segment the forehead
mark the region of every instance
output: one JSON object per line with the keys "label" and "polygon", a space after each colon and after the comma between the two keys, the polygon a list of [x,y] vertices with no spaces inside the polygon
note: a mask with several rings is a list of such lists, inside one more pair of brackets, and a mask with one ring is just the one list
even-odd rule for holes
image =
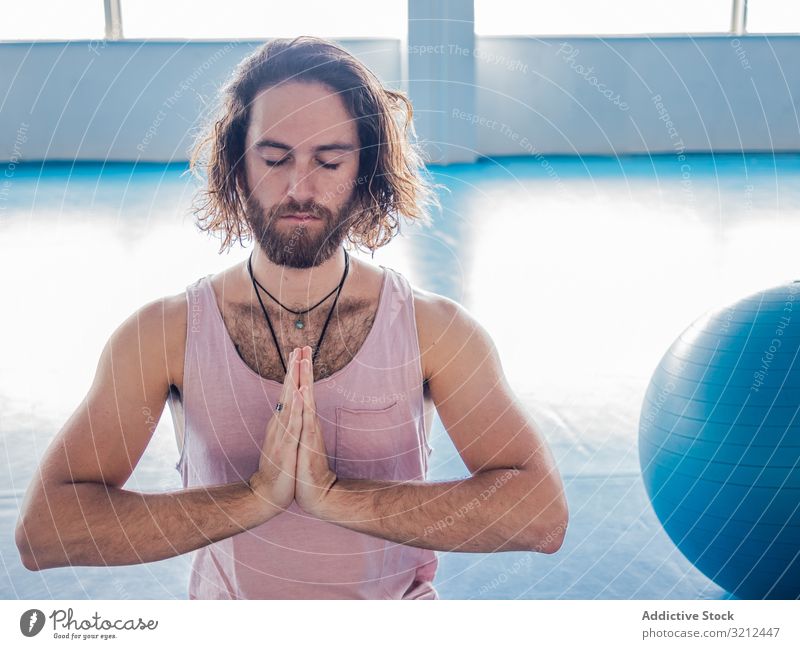
{"label": "forehead", "polygon": [[336,140],[357,144],[357,124],[335,91],[319,83],[290,82],[262,90],[255,96],[251,106],[247,138],[249,146],[261,139],[274,139],[299,148],[312,148],[318,144]]}

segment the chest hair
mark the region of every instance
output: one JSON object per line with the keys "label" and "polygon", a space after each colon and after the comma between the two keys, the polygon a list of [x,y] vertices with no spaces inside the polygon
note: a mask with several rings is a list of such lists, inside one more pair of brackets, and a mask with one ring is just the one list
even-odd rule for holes
{"label": "chest hair", "polygon": [[[363,300],[338,301],[332,314],[314,366],[314,380],[323,379],[345,367],[355,356],[361,348],[374,322],[378,304]],[[285,374],[260,305],[239,305],[227,306],[222,318],[241,359],[257,374],[267,379],[283,382]],[[274,309],[264,303],[285,363],[293,348],[308,345],[314,350],[331,306],[326,302],[302,317],[305,326],[301,329],[295,328],[296,315],[282,309]]]}

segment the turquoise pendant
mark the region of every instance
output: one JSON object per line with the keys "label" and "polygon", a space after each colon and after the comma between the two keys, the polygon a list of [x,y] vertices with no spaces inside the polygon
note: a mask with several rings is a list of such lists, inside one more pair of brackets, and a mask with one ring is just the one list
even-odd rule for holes
{"label": "turquoise pendant", "polygon": [[298,319],[295,323],[295,327],[298,329],[302,329],[304,326],[303,321]]}

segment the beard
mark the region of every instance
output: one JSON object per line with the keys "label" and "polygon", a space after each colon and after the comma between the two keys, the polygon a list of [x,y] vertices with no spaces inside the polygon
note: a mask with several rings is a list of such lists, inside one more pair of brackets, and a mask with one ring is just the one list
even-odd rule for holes
{"label": "beard", "polygon": [[[293,199],[265,210],[262,204],[250,193],[245,200],[246,217],[256,243],[272,263],[292,268],[302,269],[315,267],[325,262],[339,249],[356,215],[354,209],[356,201],[355,193],[336,213],[312,201],[302,205]],[[301,223],[279,224],[281,217],[292,213],[307,213],[319,218],[319,221],[313,221],[308,224]]]}

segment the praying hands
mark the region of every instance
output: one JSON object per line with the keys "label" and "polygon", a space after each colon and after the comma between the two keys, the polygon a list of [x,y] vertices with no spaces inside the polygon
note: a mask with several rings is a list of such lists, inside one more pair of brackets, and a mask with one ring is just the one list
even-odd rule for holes
{"label": "praying hands", "polygon": [[310,346],[294,349],[290,356],[280,401],[282,409],[275,413],[268,426],[258,470],[250,479],[251,488],[269,507],[284,511],[294,499],[303,510],[314,515],[320,513],[326,497],[338,477],[329,467],[327,454],[317,413],[313,390],[313,370]]}

